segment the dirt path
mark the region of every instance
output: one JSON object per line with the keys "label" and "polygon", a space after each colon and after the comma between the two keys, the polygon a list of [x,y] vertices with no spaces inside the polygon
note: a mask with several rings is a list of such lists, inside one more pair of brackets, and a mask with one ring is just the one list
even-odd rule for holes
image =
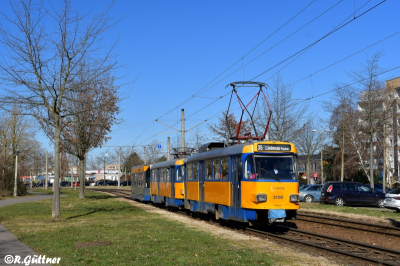
{"label": "dirt path", "polygon": [[[213,225],[208,224],[202,221],[195,220],[190,218],[148,205],[143,204],[126,199],[119,199],[134,206],[145,210],[152,213],[156,213],[163,216],[168,219],[180,222],[184,224],[189,228],[196,230],[200,230],[211,233],[217,237],[231,240],[234,244],[259,250],[261,252],[269,252],[277,255],[281,257],[286,258],[285,262],[281,262],[277,261],[275,265],[313,265],[328,266],[340,265],[334,263],[328,259],[323,257],[317,257],[286,247],[278,245],[275,243],[267,240],[263,240],[256,237],[252,237]],[[286,264],[288,260],[292,264]]]}

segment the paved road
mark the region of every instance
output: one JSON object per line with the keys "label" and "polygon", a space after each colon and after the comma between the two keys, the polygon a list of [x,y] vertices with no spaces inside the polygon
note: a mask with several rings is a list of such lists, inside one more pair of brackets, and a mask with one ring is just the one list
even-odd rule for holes
{"label": "paved road", "polygon": [[[27,245],[19,241],[17,237],[16,237],[2,225],[0,223],[0,265],[15,265],[13,264],[7,264],[5,261],[7,255],[12,255],[14,259],[19,255],[20,259],[21,265],[51,265],[49,264],[44,264],[34,263],[33,259],[38,259],[39,255]],[[0,200],[0,207],[9,205],[29,202],[50,199],[54,196],[51,194],[47,194],[33,193],[31,194],[38,194],[35,196],[16,198],[4,200]],[[25,262],[30,262],[30,264],[22,263],[26,260]],[[37,262],[44,262],[41,260]],[[11,257],[7,257],[8,260]],[[60,196],[65,196],[64,194]],[[56,263],[52,265],[57,265]]]}
{"label": "paved road", "polygon": [[0,200],[0,207],[21,203],[24,203],[34,201],[44,200],[53,198],[53,194],[49,194],[35,193],[31,192],[30,194],[34,194],[37,196],[32,196],[16,198],[8,199],[4,200]]}

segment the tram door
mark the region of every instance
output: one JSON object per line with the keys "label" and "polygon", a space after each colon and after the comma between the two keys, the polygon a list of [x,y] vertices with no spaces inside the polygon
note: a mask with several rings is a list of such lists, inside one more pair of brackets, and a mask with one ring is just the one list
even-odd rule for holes
{"label": "tram door", "polygon": [[170,204],[174,205],[175,193],[175,172],[176,174],[175,166],[171,167],[170,168],[170,183],[171,181],[170,186],[171,190],[170,195],[171,202],[168,204]]}
{"label": "tram door", "polygon": [[205,163],[204,161],[200,161],[199,164],[199,195],[200,209],[203,209],[204,207],[204,185],[205,167]]}
{"label": "tram door", "polygon": [[159,201],[160,192],[160,188],[161,172],[162,168],[159,168],[155,171],[157,171],[157,190],[156,203],[160,202]]}
{"label": "tram door", "polygon": [[190,208],[189,203],[187,199],[187,179],[188,181],[187,175],[188,175],[187,173],[188,169],[186,165],[185,166],[185,173],[183,177],[184,183],[184,208],[188,209]]}
{"label": "tram door", "polygon": [[239,213],[238,214],[238,210],[240,206],[240,201],[239,196],[240,198],[240,184],[239,175],[240,157],[231,157],[230,160],[230,172],[231,192],[231,201],[230,216],[233,217],[237,217]]}

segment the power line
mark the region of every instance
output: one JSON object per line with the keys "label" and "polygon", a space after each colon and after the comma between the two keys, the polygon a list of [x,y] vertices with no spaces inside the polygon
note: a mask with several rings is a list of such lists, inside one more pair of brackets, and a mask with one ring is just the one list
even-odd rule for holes
{"label": "power line", "polygon": [[[313,46],[327,37],[341,29],[349,24],[354,21],[356,20],[354,19],[351,20],[339,27],[333,30],[316,41],[311,44],[300,50],[294,54],[290,56],[284,60],[256,76],[249,81],[251,81],[257,78],[271,70],[276,67],[280,65],[290,59],[309,48]],[[356,18],[358,18],[366,14],[372,10],[386,1],[387,0],[384,0],[382,1],[373,7],[364,12],[360,15]]]}
{"label": "power line", "polygon": [[[311,44],[292,55],[279,63],[258,75],[250,80],[253,80],[290,59],[304,51],[310,48],[333,33],[344,27],[354,21],[356,17],[341,26],[334,29],[324,36]],[[224,97],[230,94],[228,93],[221,96],[212,102],[189,116],[189,117],[203,110]],[[296,31],[296,32],[292,33],[289,37],[295,33],[309,24],[317,18],[331,9],[342,1],[340,1],[328,9],[301,28]],[[379,3],[361,14],[357,18],[362,16],[375,8],[387,0],[384,0]],[[212,82],[212,81],[182,103],[183,104],[194,97],[198,93],[202,91],[206,86]],[[174,108],[160,117],[160,118],[171,112],[180,106]],[[163,132],[165,132],[165,130],[157,134],[156,134],[149,138],[144,141],[146,141]],[[136,140],[145,133],[148,128],[146,128],[139,136]],[[216,78],[213,81],[219,77],[233,66],[230,67],[220,75]],[[214,86],[223,80],[221,80],[209,88],[207,90]],[[253,48],[250,52],[245,55],[246,56],[256,48]],[[270,35],[267,39],[271,36],[277,32],[276,30],[272,35]],[[300,14],[304,9],[296,15]],[[283,26],[278,29],[279,31]],[[274,47],[279,44],[278,42]],[[239,63],[241,59],[237,61]],[[260,44],[255,47],[257,48]],[[254,58],[251,62],[255,60]],[[237,71],[230,74],[231,75]],[[134,141],[129,142],[128,144]],[[283,24],[286,25],[287,23]],[[223,79],[228,77],[228,76]]]}
{"label": "power line", "polygon": [[[343,88],[354,85],[355,84],[359,83],[370,78],[371,77],[369,77],[359,80],[356,81],[350,84],[344,85],[346,86],[339,87],[329,91],[322,93],[318,95],[307,98],[299,102],[299,104],[309,100],[314,99],[321,96],[328,94]],[[400,66],[398,66],[391,69],[387,70],[375,75],[372,76],[375,77],[376,77],[391,71],[398,69],[400,69]]]}
{"label": "power line", "polygon": [[[235,62],[220,74],[215,78],[212,80],[191,96],[175,107],[158,118],[156,119],[159,119],[164,116],[168,114],[180,106],[188,102],[195,97],[195,95],[201,92],[205,88],[225,73],[235,65],[240,62],[243,58],[247,56],[257,48],[271,37],[274,35],[291,21],[299,15],[316,1],[314,0],[299,12],[287,21],[280,27],[266,38],[258,44],[243,56],[241,57]],[[338,2],[342,2],[344,0],[342,0]]]}

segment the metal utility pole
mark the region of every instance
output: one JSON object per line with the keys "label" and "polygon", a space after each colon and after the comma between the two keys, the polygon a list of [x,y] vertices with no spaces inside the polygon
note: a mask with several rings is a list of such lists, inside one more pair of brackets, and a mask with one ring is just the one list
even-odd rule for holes
{"label": "metal utility pole", "polygon": [[167,138],[167,144],[168,142],[167,147],[167,160],[170,160],[170,137]]}
{"label": "metal utility pole", "polygon": [[181,152],[185,153],[185,125],[184,120],[185,122],[184,117],[184,109],[181,109]]}
{"label": "metal utility pole", "polygon": [[30,187],[32,190],[32,168],[30,168]]}
{"label": "metal utility pole", "polygon": [[321,142],[321,167],[320,165],[321,173],[321,181],[322,185],[324,183],[323,166],[323,133],[326,132],[330,132],[330,130],[319,131],[314,129],[313,128],[312,132],[320,132]]}
{"label": "metal utility pole", "polygon": [[46,171],[45,186],[46,191],[48,187],[48,153],[46,150]]}
{"label": "metal utility pole", "polygon": [[120,155],[121,147],[119,147],[118,158],[118,189],[120,189]]}
{"label": "metal utility pole", "polygon": [[16,157],[15,172],[14,187],[13,196],[16,197],[17,195],[17,174],[18,170],[17,172],[18,168],[18,156],[19,152],[18,149],[15,153]]}
{"label": "metal utility pole", "polygon": [[144,147],[144,164],[147,164],[146,159],[146,147]]}

